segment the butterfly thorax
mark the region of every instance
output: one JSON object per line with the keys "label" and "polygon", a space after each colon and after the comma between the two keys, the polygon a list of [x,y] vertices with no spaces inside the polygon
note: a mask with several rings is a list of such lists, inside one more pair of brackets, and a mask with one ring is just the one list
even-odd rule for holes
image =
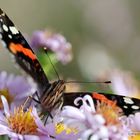
{"label": "butterfly thorax", "polygon": [[58,108],[63,101],[62,102],[63,98],[62,98],[65,88],[65,82],[63,80],[59,80],[54,82],[50,85],[50,86],[43,94],[40,99],[42,110],[43,108],[43,112],[46,111],[50,112],[54,109]]}

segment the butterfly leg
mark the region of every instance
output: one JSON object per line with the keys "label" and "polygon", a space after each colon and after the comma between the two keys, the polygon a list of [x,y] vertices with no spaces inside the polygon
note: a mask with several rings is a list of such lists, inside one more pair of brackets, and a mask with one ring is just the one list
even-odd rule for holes
{"label": "butterfly leg", "polygon": [[44,111],[46,112],[40,112],[40,115],[39,115],[41,119],[44,123],[44,126],[46,124],[50,116],[51,121],[52,119],[53,121],[53,117],[52,114],[48,111]]}
{"label": "butterfly leg", "polygon": [[40,98],[38,93],[37,90],[34,94],[36,95],[39,101],[40,101]]}
{"label": "butterfly leg", "polygon": [[40,99],[40,98],[37,91],[33,94],[36,95],[38,99],[35,99],[34,96],[29,96],[30,98],[36,102],[36,103],[41,104]]}
{"label": "butterfly leg", "polygon": [[[53,108],[56,108],[54,107],[58,108],[58,112],[57,110],[56,114],[59,114],[59,112],[61,109],[63,105],[63,97],[62,99],[63,96],[64,95],[60,96],[60,99],[54,104]],[[46,119],[45,117],[44,121],[45,119],[44,124],[45,125],[49,117],[52,119],[52,123],[53,121],[53,115],[50,113],[52,112],[46,111]]]}
{"label": "butterfly leg", "polygon": [[32,100],[32,99],[29,95],[25,101],[24,100],[23,106],[23,110],[26,111],[28,111],[26,110],[30,107]]}
{"label": "butterfly leg", "polygon": [[48,113],[45,119],[44,124],[45,125],[46,125],[47,121],[50,116],[51,120],[53,120],[53,116],[52,115],[48,110],[47,114]]}
{"label": "butterfly leg", "polygon": [[31,96],[29,96],[30,98],[36,102],[36,103],[41,104],[40,101],[39,101],[33,97]]}

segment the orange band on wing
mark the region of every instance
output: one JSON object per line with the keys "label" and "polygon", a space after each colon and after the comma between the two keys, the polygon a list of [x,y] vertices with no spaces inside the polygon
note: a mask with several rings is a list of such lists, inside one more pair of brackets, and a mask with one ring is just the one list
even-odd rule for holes
{"label": "orange band on wing", "polygon": [[12,52],[12,53],[17,54],[15,53],[20,52],[29,57],[30,59],[35,60],[36,59],[36,55],[29,49],[28,48],[24,48],[21,44],[18,44],[10,43],[9,48]]}
{"label": "orange band on wing", "polygon": [[108,99],[103,95],[96,92],[93,92],[92,97],[105,103],[109,105],[113,105],[116,104],[116,101],[113,101]]}

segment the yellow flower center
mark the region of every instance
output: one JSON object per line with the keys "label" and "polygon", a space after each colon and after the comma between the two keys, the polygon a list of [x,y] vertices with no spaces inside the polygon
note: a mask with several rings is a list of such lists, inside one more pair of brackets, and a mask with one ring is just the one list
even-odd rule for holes
{"label": "yellow flower center", "polygon": [[140,134],[135,134],[137,135],[130,136],[129,135],[128,140],[140,140]]}
{"label": "yellow flower center", "polygon": [[55,126],[56,135],[57,134],[59,134],[63,132],[64,130],[66,133],[67,134],[71,134],[72,133],[77,134],[78,132],[78,130],[77,129],[72,127],[68,127],[62,123],[57,123]]}
{"label": "yellow flower center", "polygon": [[102,115],[105,119],[106,120],[106,124],[109,125],[109,124],[112,125],[117,125],[118,124],[119,126],[120,122],[119,118],[122,114],[122,112],[121,108],[119,108],[116,104],[116,102],[115,102],[112,104],[108,104],[104,102],[99,103],[98,101],[97,106],[97,113],[102,114]]}
{"label": "yellow flower center", "polygon": [[[14,98],[14,96],[13,96],[9,93],[8,89],[4,89],[0,90],[0,95],[3,95],[7,100],[9,105],[10,104],[13,102]],[[1,99],[0,100],[0,109],[3,109],[3,105]]]}
{"label": "yellow flower center", "polygon": [[24,112],[23,109],[23,107],[20,107],[15,109],[13,114],[10,114],[10,116],[6,118],[9,126],[15,133],[18,133],[23,135],[28,134],[36,134],[37,132],[37,126],[35,122],[34,118],[31,112],[32,112],[32,109],[30,108],[29,107],[28,111]]}

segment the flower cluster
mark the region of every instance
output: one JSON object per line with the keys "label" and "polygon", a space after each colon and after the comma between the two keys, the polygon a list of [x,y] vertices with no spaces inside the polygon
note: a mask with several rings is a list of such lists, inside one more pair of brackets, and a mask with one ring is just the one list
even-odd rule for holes
{"label": "flower cluster", "polygon": [[115,140],[127,140],[128,138],[129,131],[126,128],[124,124],[120,119],[121,118],[121,114],[118,107],[117,107],[114,102],[114,105],[110,106],[106,104],[101,102],[100,104],[98,101],[98,104],[95,110],[95,106],[92,99],[89,95],[85,95],[83,98],[79,97],[75,100],[75,105],[78,105],[78,102],[81,101],[82,103],[80,109],[70,106],[65,106],[61,114],[63,118],[66,125],[77,128],[81,134],[80,136],[80,140],[89,140],[87,139],[94,140],[110,140],[108,139]]}
{"label": "flower cluster", "polygon": [[1,96],[1,98],[4,108],[4,115],[2,114],[0,114],[0,131],[0,135],[8,135],[8,137],[14,140],[21,139],[19,140],[25,139],[27,140],[32,138],[35,139],[43,139],[43,138],[47,140],[51,140],[51,139],[47,132],[43,131],[43,128],[40,126],[43,126],[38,116],[35,108],[29,108],[25,113],[24,108],[24,106],[19,106],[21,107],[14,108],[14,111],[10,110],[8,104],[8,103],[5,97],[3,96]]}
{"label": "flower cluster", "polygon": [[36,104],[32,104],[32,106],[26,106],[26,102],[27,103],[29,98],[28,97],[33,95],[37,89],[36,90],[36,86],[32,80],[21,76],[15,76],[12,74],[9,75],[5,72],[1,72],[0,75],[0,135],[6,135],[13,140],[17,140],[17,139],[21,140],[25,139],[26,140],[31,139],[31,138],[39,140],[39,139],[52,140],[59,139],[64,140],[69,135],[72,139],[74,135],[74,132],[71,128],[67,128],[62,124],[56,122],[44,124],[44,122],[40,119],[42,119],[38,114],[37,108],[34,105]]}
{"label": "flower cluster", "polygon": [[[62,111],[59,110],[59,113],[54,116],[53,121],[49,122],[45,124],[36,108],[33,103],[28,109],[25,104],[25,100],[35,92],[36,88],[35,84],[28,79],[22,76],[15,76],[11,74],[9,75],[5,72],[0,72],[0,89],[1,101],[0,105],[1,109],[0,114],[0,135],[6,135],[13,140],[20,139],[20,140],[24,139],[27,140],[31,138],[35,139],[58,140],[110,140],[108,139],[115,140],[130,140],[134,138],[133,134],[134,135],[140,131],[139,124],[140,113],[136,113],[135,115],[131,115],[127,117],[122,115],[122,110],[117,106],[116,102],[111,101],[111,104],[107,104],[107,103],[103,101],[97,101],[96,105],[90,95],[86,95],[83,97],[79,97],[74,100],[74,104],[78,107],[68,106],[63,107]],[[81,102],[80,107],[79,106],[79,102]]]}
{"label": "flower cluster", "polygon": [[43,47],[47,48],[48,51],[51,51],[55,53],[58,60],[64,64],[66,64],[72,60],[72,55],[71,50],[72,48],[70,43],[66,41],[66,39],[62,35],[57,33],[57,34],[51,32],[47,30],[43,31],[38,31],[34,32],[31,40],[31,47],[34,48],[45,48]]}
{"label": "flower cluster", "polygon": [[21,140],[25,139],[26,140],[30,139],[43,140],[65,140],[65,139],[71,140],[75,139],[76,140],[78,137],[79,136],[75,134],[78,132],[72,128],[68,128],[63,125],[64,124],[58,123],[56,122],[45,125],[44,124],[41,119],[38,115],[37,111],[35,107],[31,107],[26,110],[25,112],[24,107],[24,106],[15,107],[14,110],[10,110],[9,105],[5,97],[2,94],[1,99],[3,104],[4,112],[5,113],[0,113],[0,135],[6,135],[13,140],[17,140],[17,139]]}

